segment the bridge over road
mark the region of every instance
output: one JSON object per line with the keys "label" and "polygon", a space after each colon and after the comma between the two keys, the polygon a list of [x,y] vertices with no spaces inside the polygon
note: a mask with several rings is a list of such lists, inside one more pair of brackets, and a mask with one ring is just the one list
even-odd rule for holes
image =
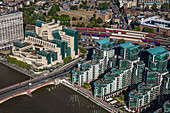
{"label": "bridge over road", "polygon": [[73,67],[82,59],[80,58],[78,59],[77,59],[67,64],[60,69],[56,70],[58,71],[53,72],[48,75],[43,75],[36,78],[25,81],[8,87],[1,89],[0,90],[0,103],[2,103],[6,101],[7,100],[20,95],[26,94],[30,96],[31,96],[31,92],[35,91],[37,89],[50,84],[56,84],[56,83],[55,79],[61,77],[62,77],[68,74]]}

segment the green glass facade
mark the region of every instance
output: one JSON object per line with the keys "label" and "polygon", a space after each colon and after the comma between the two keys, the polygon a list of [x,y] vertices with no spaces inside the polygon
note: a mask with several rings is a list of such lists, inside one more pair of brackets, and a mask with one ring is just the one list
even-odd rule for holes
{"label": "green glass facade", "polygon": [[37,27],[41,27],[42,25],[42,21],[38,20],[36,20],[36,25]]}
{"label": "green glass facade", "polygon": [[51,64],[51,59],[53,61],[57,60],[57,52],[51,53],[47,51],[41,50],[43,51],[39,51],[38,54],[39,54],[46,57],[47,63],[47,64]]}
{"label": "green glass facade", "polygon": [[169,103],[170,100],[169,100],[165,102],[163,106],[163,109],[164,113],[170,113],[170,101]]}
{"label": "green glass facade", "polygon": [[149,86],[153,86],[161,84],[160,83],[160,77],[161,77],[159,73],[158,72],[154,72],[150,71],[152,72],[147,72],[146,77],[146,85]]}
{"label": "green glass facade", "polygon": [[67,34],[65,35],[73,36],[74,38],[74,45],[75,55],[78,55],[78,32],[79,31],[68,28],[64,28],[61,30]]}
{"label": "green glass facade", "polygon": [[119,60],[119,69],[127,69],[131,68],[131,61],[127,60]]}
{"label": "green glass facade", "polygon": [[137,61],[139,62],[135,62],[134,65],[132,72],[133,73],[132,78],[132,84],[137,84],[142,82],[143,81],[143,77],[145,65],[143,61]]}
{"label": "green glass facade", "polygon": [[[158,47],[154,48],[148,49],[145,55],[149,55],[148,56],[144,56],[145,61],[148,61],[146,62],[145,62],[148,67],[146,70],[141,69],[144,68],[143,63],[139,63],[141,64],[140,68],[136,67],[138,66],[137,61],[134,65],[134,67],[133,74],[138,76],[136,77],[140,80],[139,82],[136,78],[136,83],[142,82],[141,81],[142,70],[144,73],[143,72],[144,77],[143,82],[138,85],[137,89],[132,91],[129,95],[129,107],[133,109],[138,110],[140,113],[141,108],[145,106],[150,105],[151,102],[159,100],[160,101],[162,101],[164,96],[163,84],[164,84],[166,80],[164,79],[162,83],[162,88],[160,87],[161,83],[161,80],[164,75],[165,78],[165,75],[167,72],[168,54],[170,52],[161,47]],[[161,91],[162,93],[162,97],[160,97]],[[133,77],[135,80],[135,76]],[[137,101],[134,101],[135,100]]]}
{"label": "green glass facade", "polygon": [[32,37],[36,37],[38,35],[34,32],[30,31],[25,31],[25,37],[32,36]]}
{"label": "green glass facade", "polygon": [[161,73],[166,71],[167,70],[167,66],[169,54],[168,53],[166,54],[158,55],[154,56],[151,54],[149,54],[149,60],[148,65],[149,63],[149,69],[152,71],[157,71]]}
{"label": "green glass facade", "polygon": [[17,47],[21,48],[25,47],[25,43],[15,42],[12,44]]}
{"label": "green glass facade", "polygon": [[161,87],[160,91],[161,89],[160,94],[160,100],[159,101],[162,106],[165,102],[165,101],[170,100],[170,74],[166,74],[168,75],[164,75],[163,78],[162,84]]}
{"label": "green glass facade", "polygon": [[45,51],[39,51],[39,54],[46,57],[47,63],[47,64],[51,64],[51,54],[49,52]]}
{"label": "green glass facade", "polygon": [[52,40],[52,43],[56,44],[58,48],[59,46],[61,50],[60,53],[62,55],[62,59],[64,59],[66,57],[65,54],[67,47],[66,42],[65,42],[61,40],[56,39]]}
{"label": "green glass facade", "polygon": [[[104,96],[110,94],[119,90],[127,87],[131,85],[131,74],[132,74],[130,70],[128,70],[124,73],[125,70],[113,70],[112,68],[111,73],[106,73],[104,76],[104,78],[97,80],[94,84],[94,95],[97,96]],[[106,88],[106,92],[105,90]]]}
{"label": "green glass facade", "polygon": [[54,38],[55,39],[62,40],[62,39],[58,31],[59,30],[54,30],[53,32],[52,30],[52,34]]}
{"label": "green glass facade", "polygon": [[124,59],[131,60],[129,61],[134,61],[138,59],[139,48],[138,50],[139,46],[140,45],[136,45],[136,46],[129,42],[122,44],[119,45],[119,55]]}
{"label": "green glass facade", "polygon": [[57,59],[57,52],[51,54],[52,60],[52,61],[56,61]]}

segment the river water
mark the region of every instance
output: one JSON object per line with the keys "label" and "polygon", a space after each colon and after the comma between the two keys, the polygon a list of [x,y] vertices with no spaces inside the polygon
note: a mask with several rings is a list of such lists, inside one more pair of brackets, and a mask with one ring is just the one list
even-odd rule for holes
{"label": "river water", "polygon": [[24,81],[29,79],[29,77],[13,69],[11,69],[11,68],[4,65],[0,63],[0,89],[11,85],[15,84],[19,82]]}
{"label": "river water", "polygon": [[[5,102],[1,104],[0,105],[0,113],[107,113],[107,111],[106,111],[100,107],[89,100],[70,89],[62,85],[54,86],[55,85],[51,85],[39,89],[32,93],[32,97],[30,97],[26,95],[16,97]],[[6,70],[7,71],[3,71],[3,78],[2,76],[1,78],[2,74],[0,74],[0,85],[2,87],[9,85],[13,84],[11,83],[16,83],[20,81],[25,79],[25,80],[30,78],[28,77],[24,77],[26,76],[22,74],[3,65],[0,65],[0,69]],[[3,80],[1,80],[2,77]]]}

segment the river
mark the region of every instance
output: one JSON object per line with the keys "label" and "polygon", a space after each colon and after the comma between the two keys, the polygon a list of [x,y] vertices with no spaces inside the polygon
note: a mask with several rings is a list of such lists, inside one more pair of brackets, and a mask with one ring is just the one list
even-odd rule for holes
{"label": "river", "polygon": [[[107,111],[106,111],[100,107],[84,97],[70,89],[62,85],[55,86],[51,85],[39,89],[32,93],[32,97],[30,97],[26,95],[16,97],[5,102],[1,104],[0,105],[0,113],[107,113]],[[1,87],[8,86],[6,85],[11,85],[12,83],[16,83],[30,78],[14,70],[3,65],[0,65],[0,68],[2,73],[0,74],[0,81]],[[4,70],[6,71],[2,71],[2,69]],[[2,77],[3,80],[1,80]]]}
{"label": "river", "polygon": [[27,80],[31,77],[29,77],[13,69],[11,69],[11,68],[4,65],[0,63],[0,89],[6,87],[17,83],[23,81]]}

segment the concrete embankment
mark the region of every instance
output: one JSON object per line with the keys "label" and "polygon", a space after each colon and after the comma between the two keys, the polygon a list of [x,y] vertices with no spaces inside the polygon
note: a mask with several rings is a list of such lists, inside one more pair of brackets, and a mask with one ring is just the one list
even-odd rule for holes
{"label": "concrete embankment", "polygon": [[[33,78],[33,76],[32,75],[27,73],[28,72],[22,71],[16,67],[11,65],[6,62],[4,62],[0,60],[0,63],[15,70],[30,77]],[[14,63],[13,65],[15,65]]]}

